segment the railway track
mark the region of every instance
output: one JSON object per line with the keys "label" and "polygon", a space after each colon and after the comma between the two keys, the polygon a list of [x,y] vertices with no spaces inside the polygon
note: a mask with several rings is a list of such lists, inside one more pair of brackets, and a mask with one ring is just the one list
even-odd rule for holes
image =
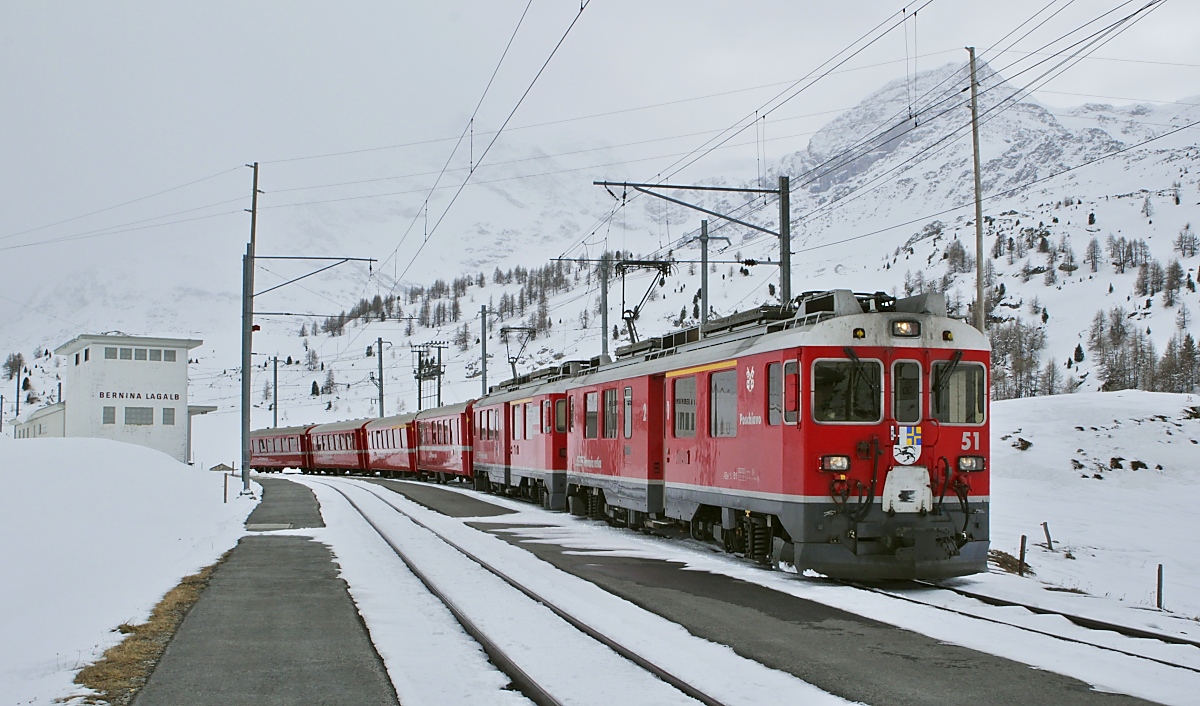
{"label": "railway track", "polygon": [[[1200,666],[1191,665],[1105,643],[1102,634],[1107,632],[1170,646],[1185,646],[1200,649],[1200,642],[1180,637],[1076,615],[988,595],[956,587],[925,581],[910,581],[910,585],[922,589],[920,593],[908,593],[855,582],[835,581],[837,583],[907,602],[1036,634],[1071,643],[1083,645],[1200,674]],[[1059,617],[1077,626],[1095,632],[1094,639],[1086,639],[999,618],[974,611],[942,604],[920,598],[936,592],[946,592],[978,601],[987,605],[1005,608],[1022,608],[1035,615]],[[1200,653],[1196,653],[1196,664],[1200,664]]]}
{"label": "railway track", "polygon": [[[379,515],[364,507],[366,496],[372,496],[468,560],[480,570],[498,579],[518,593],[521,599],[545,608],[562,622],[561,629],[577,631],[576,642],[585,635],[599,651],[605,648],[638,668],[646,675],[644,679],[629,678],[628,673],[621,681],[629,690],[629,697],[621,700],[626,703],[700,703],[709,706],[725,706],[723,702],[585,622],[501,569],[396,505],[374,488],[355,483],[320,481],[309,481],[329,488],[340,494],[436,598],[442,602],[467,633],[479,644],[495,666],[511,680],[513,686],[539,706],[593,702],[586,695],[563,688],[562,684],[571,680],[568,675],[557,674],[548,679],[532,644],[521,645],[522,649],[514,650],[511,637],[494,635],[495,621],[481,620],[476,612],[429,570],[428,562],[417,558],[393,539],[382,525]],[[647,694],[646,683],[649,679],[661,682],[658,695]],[[605,668],[585,661],[579,669],[598,670]]]}

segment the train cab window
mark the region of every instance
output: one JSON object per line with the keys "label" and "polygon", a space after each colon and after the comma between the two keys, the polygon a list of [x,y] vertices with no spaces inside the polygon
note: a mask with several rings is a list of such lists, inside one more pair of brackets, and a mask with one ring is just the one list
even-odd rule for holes
{"label": "train cab window", "polygon": [[566,399],[555,400],[554,407],[555,412],[554,417],[555,431],[559,433],[567,432],[568,422],[568,412],[567,414],[568,402]]}
{"label": "train cab window", "polygon": [[525,405],[525,439],[531,439],[538,433],[540,426],[539,414],[540,412],[540,405],[532,402]]}
{"label": "train cab window", "polygon": [[543,433],[551,433],[553,430],[551,407],[551,402],[548,400],[544,400],[541,404],[541,413],[540,418],[541,422],[541,426]]}
{"label": "train cab window", "polygon": [[985,410],[987,395],[985,368],[979,363],[934,362],[932,372],[931,409],[933,417],[943,424],[982,424],[985,420]]}
{"label": "train cab window", "polygon": [[783,417],[783,407],[784,387],[781,363],[770,363],[767,367],[767,420],[769,425],[778,425],[782,423]]}
{"label": "train cab window", "polygon": [[737,400],[737,371],[735,369],[713,373],[710,377],[710,434],[714,437],[735,437],[737,432],[738,417]]}
{"label": "train cab window", "polygon": [[920,364],[915,361],[898,361],[893,364],[892,374],[893,408],[893,415],[896,423],[912,423],[919,422],[921,418],[921,379],[921,371]]}
{"label": "train cab window", "polygon": [[849,360],[821,360],[813,364],[813,415],[816,420],[822,422],[877,422],[881,420],[881,392],[882,364],[877,361],[853,359]]}
{"label": "train cab window", "polygon": [[618,404],[617,389],[613,388],[604,390],[604,421],[603,434],[604,438],[616,438],[618,427]]}
{"label": "train cab window", "polygon": [[696,416],[697,412],[696,389],[696,380],[694,376],[690,376],[676,379],[673,384],[674,398],[674,434],[676,438],[690,438],[696,436]]}
{"label": "train cab window", "polygon": [[624,438],[628,439],[632,437],[633,425],[633,392],[631,387],[625,387],[623,393],[623,434]]}
{"label": "train cab window", "polygon": [[597,438],[598,434],[599,414],[599,393],[595,392],[589,392],[585,394],[585,413],[584,434],[585,438]]}

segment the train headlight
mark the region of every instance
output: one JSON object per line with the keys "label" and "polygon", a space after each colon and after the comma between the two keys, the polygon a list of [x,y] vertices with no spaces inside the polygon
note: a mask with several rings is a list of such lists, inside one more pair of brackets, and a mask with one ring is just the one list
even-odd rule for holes
{"label": "train headlight", "polygon": [[820,467],[822,471],[839,472],[845,472],[849,470],[850,464],[850,457],[845,455],[831,455],[821,457],[821,463]]}
{"label": "train headlight", "polygon": [[916,321],[902,320],[892,321],[892,335],[898,337],[919,337],[921,333],[920,323]]}
{"label": "train headlight", "polygon": [[964,472],[974,472],[986,470],[986,459],[981,456],[960,456],[958,459],[958,470]]}

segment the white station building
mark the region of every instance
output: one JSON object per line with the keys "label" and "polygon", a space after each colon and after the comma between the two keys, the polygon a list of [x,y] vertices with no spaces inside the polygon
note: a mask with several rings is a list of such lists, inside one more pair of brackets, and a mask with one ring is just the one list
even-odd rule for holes
{"label": "white station building", "polygon": [[97,437],[138,444],[161,451],[183,462],[189,462],[191,454],[191,417],[213,411],[215,406],[188,406],[188,352],[202,344],[202,340],[139,337],[106,334],[102,335],[82,335],[56,348],[55,354],[66,357],[63,400],[34,412],[14,429],[17,438],[48,437]]}

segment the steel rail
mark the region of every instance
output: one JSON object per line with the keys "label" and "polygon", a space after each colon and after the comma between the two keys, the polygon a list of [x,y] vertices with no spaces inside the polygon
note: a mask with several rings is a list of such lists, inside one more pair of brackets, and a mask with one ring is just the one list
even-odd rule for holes
{"label": "steel rail", "polygon": [[428,578],[383,531],[351,497],[336,485],[327,482],[313,481],[318,484],[331,488],[341,495],[388,545],[407,567],[437,599],[443,603],[468,634],[479,643],[494,665],[512,680],[513,685],[538,706],[563,706],[561,702],[529,675],[477,626],[469,619],[463,611]]}
{"label": "steel rail", "polygon": [[521,593],[544,606],[556,615],[583,633],[690,697],[708,706],[725,706],[725,704],[693,686],[685,680],[660,667],[631,649],[621,644],[579,619],[494,566],[399,507],[386,495],[389,491],[378,492],[376,485],[368,483],[353,483],[370,493],[414,523],[426,530]]}
{"label": "steel rail", "polygon": [[1081,627],[1090,629],[1116,632],[1130,637],[1156,640],[1173,644],[1186,645],[1200,648],[1200,641],[1190,639],[1183,637],[1100,620],[1017,602],[956,587],[918,580],[915,583],[923,586],[945,590],[992,605],[1004,607],[1021,607],[1038,614],[1060,616]]}
{"label": "steel rail", "polygon": [[[963,616],[1013,628],[1063,641],[1087,646],[1157,663],[1169,667],[1178,668],[1200,673],[1200,668],[1177,663],[1154,657],[1059,634],[961,610],[928,602],[872,586],[850,581],[833,581],[836,583],[911,603]],[[1070,620],[1068,615],[1047,609],[1037,609],[1021,603],[1003,601],[996,604],[1008,607],[1019,607],[1028,609],[1039,614],[1060,616]],[[1143,631],[1144,635],[1133,635],[1123,632],[1124,626],[1109,625],[1100,621],[1093,622],[1107,627],[1092,629],[1113,631],[1135,637],[1149,637],[1153,639],[1162,639],[1159,635]],[[921,584],[957,593],[956,590],[934,584]],[[971,597],[990,603],[981,597],[972,595]]]}

